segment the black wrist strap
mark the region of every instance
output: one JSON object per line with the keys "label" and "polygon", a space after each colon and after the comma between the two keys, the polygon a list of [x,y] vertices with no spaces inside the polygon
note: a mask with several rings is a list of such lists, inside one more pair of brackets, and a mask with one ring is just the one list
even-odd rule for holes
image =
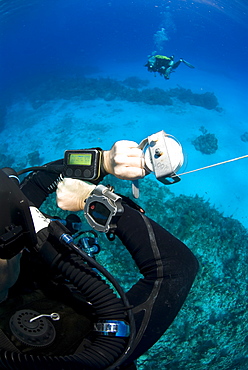
{"label": "black wrist strap", "polygon": [[103,154],[104,150],[99,147],[94,147],[96,148],[89,148],[91,149],[95,149],[99,151],[100,153],[101,151],[100,168],[100,177],[99,175],[98,179],[89,181],[89,182],[94,184],[97,185],[104,179],[104,177],[108,175],[109,174],[105,171],[103,163]]}

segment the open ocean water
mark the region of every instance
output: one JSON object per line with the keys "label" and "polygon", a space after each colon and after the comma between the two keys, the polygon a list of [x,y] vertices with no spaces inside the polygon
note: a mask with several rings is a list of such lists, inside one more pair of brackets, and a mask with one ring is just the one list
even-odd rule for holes
{"label": "open ocean water", "polygon": [[[17,170],[32,165],[38,165],[63,157],[63,150],[94,146],[100,146],[107,150],[117,140],[122,139],[140,141],[149,135],[162,129],[178,138],[184,149],[186,161],[181,173],[240,157],[246,158],[183,176],[181,182],[168,188],[160,184],[153,178],[141,182],[141,203],[147,208],[147,213],[188,245],[198,258],[201,268],[188,298],[175,321],[157,344],[138,360],[137,369],[232,370],[248,370],[247,264],[248,234],[247,196],[248,140],[247,102],[248,98],[248,3],[244,0],[72,0],[0,0],[0,167],[11,166]],[[193,70],[182,62],[168,80],[147,71],[145,65],[149,55],[173,55],[176,61],[182,58],[193,65]],[[114,253],[107,248],[102,251],[102,261],[125,284],[127,271]],[[130,194],[130,184],[117,182],[118,191]],[[126,256],[125,266],[134,267]],[[107,261],[116,259],[116,269]],[[48,201],[47,210],[55,208]]]}

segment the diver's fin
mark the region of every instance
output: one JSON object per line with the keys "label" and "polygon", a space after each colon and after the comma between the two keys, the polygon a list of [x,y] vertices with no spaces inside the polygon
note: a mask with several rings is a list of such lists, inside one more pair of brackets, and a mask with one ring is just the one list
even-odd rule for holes
{"label": "diver's fin", "polygon": [[183,59],[182,58],[182,62],[186,64],[189,68],[195,68],[193,65]]}

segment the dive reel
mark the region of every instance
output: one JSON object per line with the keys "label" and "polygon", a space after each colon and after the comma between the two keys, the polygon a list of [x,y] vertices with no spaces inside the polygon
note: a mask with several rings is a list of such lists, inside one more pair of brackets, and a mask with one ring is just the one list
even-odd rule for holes
{"label": "dive reel", "polygon": [[[180,177],[175,174],[182,166],[184,161],[184,157],[182,147],[180,143],[172,136],[167,134],[163,130],[147,137],[146,139],[142,140],[138,147],[143,150],[145,162],[145,168],[146,174],[154,173],[158,181],[162,182],[163,184],[168,185],[173,184],[180,181]],[[132,181],[132,191],[135,198],[139,198],[139,189],[138,180]]]}

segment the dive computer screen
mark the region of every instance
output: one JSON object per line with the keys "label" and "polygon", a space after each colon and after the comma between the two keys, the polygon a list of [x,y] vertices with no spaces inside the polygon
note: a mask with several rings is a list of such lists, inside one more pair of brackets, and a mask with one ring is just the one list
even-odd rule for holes
{"label": "dive computer screen", "polygon": [[68,155],[68,163],[69,165],[73,165],[90,166],[92,163],[92,154],[90,153],[72,153]]}
{"label": "dive computer screen", "polygon": [[74,178],[82,180],[95,180],[99,178],[100,174],[101,156],[101,152],[96,149],[85,149],[81,150],[66,150],[64,154],[64,162],[63,177],[69,177]]}
{"label": "dive computer screen", "polygon": [[96,202],[92,202],[89,207],[89,215],[93,218],[95,222],[103,226],[106,224],[111,213],[109,209],[103,204],[99,202],[95,201]]}

